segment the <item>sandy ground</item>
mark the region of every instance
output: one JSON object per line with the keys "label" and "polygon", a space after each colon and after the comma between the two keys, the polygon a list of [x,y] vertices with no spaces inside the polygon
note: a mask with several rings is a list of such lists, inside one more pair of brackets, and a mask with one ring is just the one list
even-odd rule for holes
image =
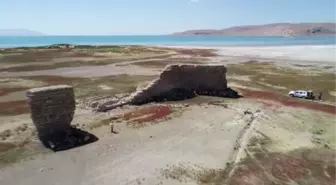
{"label": "sandy ground", "polygon": [[159,74],[159,71],[155,69],[150,69],[142,67],[131,65],[126,66],[128,67],[121,67],[113,64],[111,65],[97,66],[75,67],[60,68],[51,70],[42,70],[31,72],[32,71],[22,72],[4,72],[0,73],[0,77],[7,77],[28,76],[51,75],[70,77],[95,77],[126,74],[131,75],[149,75],[147,76],[155,75]]}
{"label": "sandy ground", "polygon": [[25,98],[24,99],[25,95],[25,91],[18,91],[16,92],[10,93],[6,95],[0,97],[0,103],[3,102],[16,101],[20,100],[24,100]]}
{"label": "sandy ground", "polygon": [[289,67],[299,69],[301,69],[301,65],[308,67],[308,66],[313,67],[324,68],[322,67],[328,68],[328,72],[336,73],[336,46],[281,46],[261,47],[249,46],[251,47],[243,46],[211,46],[166,46],[172,48],[185,48],[208,49],[212,49],[217,50],[218,56],[211,59],[211,63],[234,64],[250,60],[254,60],[266,62],[273,62],[278,65],[284,67]]}
{"label": "sandy ground", "polygon": [[[191,106],[183,112],[182,116],[150,126],[137,129],[130,129],[122,125],[119,128],[121,133],[117,135],[111,135],[107,131],[105,136],[96,143],[82,147],[67,151],[38,157],[34,160],[21,163],[9,168],[1,170],[1,176],[0,180],[1,184],[37,184],[93,184],[130,184],[137,184],[137,180],[145,184],[157,184],[164,180],[160,174],[160,170],[165,169],[167,165],[185,163],[203,166],[207,168],[220,168],[230,159],[231,151],[240,132],[245,125],[244,121],[240,121],[244,115],[237,116],[237,111],[230,109],[221,109],[217,106],[207,105],[205,106]],[[176,184],[176,181],[171,181],[163,184]],[[11,175],[15,172],[15,178]],[[205,116],[210,114],[213,116]]]}
{"label": "sandy ground", "polygon": [[[135,129],[128,126],[124,122],[114,123],[119,134],[110,134],[107,125],[92,132],[99,137],[99,141],[88,145],[66,151],[40,155],[31,160],[23,161],[8,167],[0,169],[0,182],[7,185],[26,184],[60,184],[64,185],[79,184],[87,185],[102,184],[146,184],[151,185],[162,184],[166,185],[189,184],[199,184],[194,179],[186,178],[183,182],[168,178],[162,175],[162,171],[170,169],[170,166],[184,166],[187,170],[208,169],[221,169],[229,162],[238,162],[246,156],[244,151],[250,140],[257,132],[261,132],[271,138],[275,144],[271,146],[269,150],[284,152],[303,147],[315,147],[311,140],[313,136],[312,131],[316,120],[323,121],[322,129],[333,128],[333,115],[292,108],[283,107],[279,109],[270,108],[250,100],[225,100],[218,98],[205,97],[183,102],[191,105],[181,109],[181,116],[176,116],[171,119],[159,121],[158,123]],[[78,109],[73,124],[89,120],[87,112]],[[247,110],[251,110],[255,117],[251,120],[252,116],[243,112]],[[219,105],[208,104],[212,101],[220,101]],[[333,148],[336,143],[330,143]],[[301,113],[295,115],[295,111]],[[238,150],[233,149],[238,146]],[[176,176],[181,175],[177,172]]]}
{"label": "sandy ground", "polygon": [[231,46],[230,47],[226,46],[182,46],[166,46],[168,47],[188,48],[211,49],[217,50],[220,55],[231,57],[245,57],[259,59],[271,59],[290,60],[297,61],[295,60],[310,62],[329,63],[335,65],[336,59],[336,46],[333,45],[329,46],[311,46],[273,46],[261,47],[249,46],[251,47],[239,46],[235,47]]}

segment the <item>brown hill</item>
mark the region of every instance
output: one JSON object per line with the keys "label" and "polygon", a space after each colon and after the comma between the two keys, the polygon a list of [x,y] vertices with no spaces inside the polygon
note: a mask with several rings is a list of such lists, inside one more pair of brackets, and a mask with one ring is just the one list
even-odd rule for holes
{"label": "brown hill", "polygon": [[214,35],[237,36],[293,36],[316,35],[336,35],[336,23],[275,23],[273,24],[257,25],[237,26],[219,30],[212,29],[194,30],[190,30],[182,32],[175,33],[172,35]]}

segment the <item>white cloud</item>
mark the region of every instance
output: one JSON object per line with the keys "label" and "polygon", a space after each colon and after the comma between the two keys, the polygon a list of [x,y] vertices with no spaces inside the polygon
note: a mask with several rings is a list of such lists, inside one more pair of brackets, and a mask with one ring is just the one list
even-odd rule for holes
{"label": "white cloud", "polygon": [[199,0],[190,0],[190,2],[195,3],[199,2]]}

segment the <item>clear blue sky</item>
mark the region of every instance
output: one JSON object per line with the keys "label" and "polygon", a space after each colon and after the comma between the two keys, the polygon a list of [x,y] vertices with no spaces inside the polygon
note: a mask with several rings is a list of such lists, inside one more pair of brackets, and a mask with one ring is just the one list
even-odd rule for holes
{"label": "clear blue sky", "polygon": [[280,22],[335,22],[335,0],[197,0],[85,0],[1,0],[0,7],[0,29],[14,29],[23,28],[37,31],[52,35],[74,35],[131,34],[163,34],[190,29],[215,28],[224,28],[237,25],[262,24]]}

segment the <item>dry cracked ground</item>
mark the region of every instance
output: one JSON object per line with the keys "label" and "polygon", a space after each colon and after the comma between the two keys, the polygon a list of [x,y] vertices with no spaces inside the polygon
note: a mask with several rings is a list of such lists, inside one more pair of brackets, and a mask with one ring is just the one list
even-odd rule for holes
{"label": "dry cracked ground", "polygon": [[[333,64],[320,66],[307,64],[303,61],[293,61],[285,64],[270,60],[249,60],[249,58],[234,58],[228,61],[228,56],[217,55],[214,50],[163,48],[132,46],[82,46],[73,48],[27,48],[3,49],[0,53],[0,184],[9,185],[79,184],[88,185],[94,184],[161,185],[177,184],[214,185],[220,184],[235,185],[335,185],[335,76]],[[202,96],[182,101],[149,104],[137,107],[127,106],[105,113],[94,113],[85,107],[85,102],[104,96],[127,95],[156,77],[165,66],[174,63],[221,63],[227,66],[228,85],[239,92],[243,97],[239,99],[232,99]],[[25,90],[30,88],[57,84],[68,84],[74,86],[77,103],[76,113],[72,124],[97,136],[100,140],[87,145],[60,152],[51,152],[40,145],[31,121],[24,94]],[[290,89],[307,89],[323,93],[323,102],[290,98],[286,95]]]}

